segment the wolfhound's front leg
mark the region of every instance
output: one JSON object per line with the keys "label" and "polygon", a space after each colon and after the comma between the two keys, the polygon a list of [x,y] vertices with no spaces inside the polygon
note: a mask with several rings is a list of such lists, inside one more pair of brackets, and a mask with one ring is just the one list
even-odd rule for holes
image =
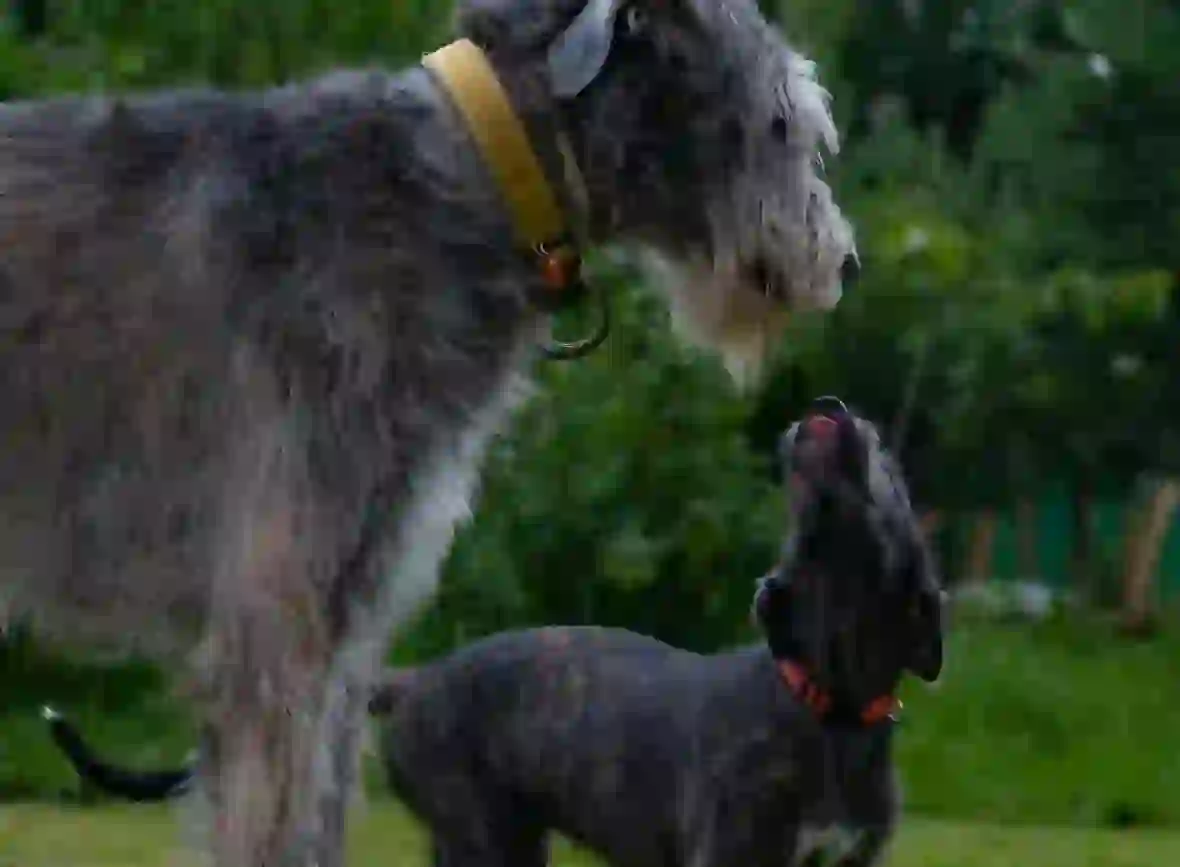
{"label": "wolfhound's front leg", "polygon": [[365,711],[369,691],[353,671],[338,671],[330,678],[319,738],[319,772],[316,777],[318,822],[320,829],[316,862],[321,867],[343,867],[348,808],[357,784],[362,735],[367,717]]}
{"label": "wolfhound's front leg", "polygon": [[[323,769],[317,766],[318,737],[324,706],[323,686],[328,670],[326,652],[307,623],[300,622],[299,616],[282,610],[286,600],[276,597],[243,604],[215,620],[210,676],[212,702],[209,723],[211,746],[205,770],[212,796],[215,817],[213,851],[217,867],[310,867],[315,864],[320,834],[317,798]],[[318,860],[318,867],[339,867],[343,856]]]}
{"label": "wolfhound's front leg", "polygon": [[[347,688],[339,675],[326,666],[312,665],[296,673],[286,672],[284,685],[271,696],[238,692],[238,700],[210,726],[202,769],[214,810],[214,854],[217,867],[256,865],[283,867],[340,867],[344,866],[348,805],[356,784],[365,705],[361,688]],[[287,697],[258,714],[246,708],[258,709],[280,693]]]}
{"label": "wolfhound's front leg", "polygon": [[202,700],[210,741],[202,776],[211,797],[213,813],[213,853],[216,867],[343,867],[343,831],[325,827],[325,796],[334,789],[338,773],[322,752],[338,628],[331,622],[331,587],[341,559],[340,526],[320,506],[299,457],[301,451],[289,435],[290,425],[263,425],[254,428],[252,442],[242,443],[237,455],[242,457],[223,500],[221,531],[212,575],[206,654],[201,661]]}

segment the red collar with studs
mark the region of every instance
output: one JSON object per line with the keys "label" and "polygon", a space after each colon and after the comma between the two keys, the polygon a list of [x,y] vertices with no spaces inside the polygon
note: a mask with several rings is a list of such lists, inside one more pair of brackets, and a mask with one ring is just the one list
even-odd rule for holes
{"label": "red collar with studs", "polygon": [[877,697],[853,713],[839,713],[840,707],[834,707],[832,696],[817,685],[801,665],[791,660],[779,659],[776,663],[779,674],[792,693],[821,721],[832,721],[835,716],[852,717],[863,726],[872,726],[888,721],[896,721],[902,706],[901,701],[889,694]]}

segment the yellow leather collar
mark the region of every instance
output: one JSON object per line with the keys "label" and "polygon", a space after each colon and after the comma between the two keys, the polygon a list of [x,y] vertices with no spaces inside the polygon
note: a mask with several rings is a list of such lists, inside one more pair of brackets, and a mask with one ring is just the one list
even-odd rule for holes
{"label": "yellow leather collar", "polygon": [[545,257],[558,245],[567,245],[571,240],[571,231],[555,193],[544,172],[524,126],[484,52],[468,39],[459,39],[423,57],[423,65],[433,73],[454,102],[483,158],[499,186],[511,213],[518,241],[523,248]]}

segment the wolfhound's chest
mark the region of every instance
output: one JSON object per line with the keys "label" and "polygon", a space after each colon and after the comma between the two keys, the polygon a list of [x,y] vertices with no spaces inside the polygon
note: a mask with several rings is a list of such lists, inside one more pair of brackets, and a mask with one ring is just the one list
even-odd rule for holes
{"label": "wolfhound's chest", "polygon": [[408,502],[386,548],[382,601],[373,619],[376,626],[385,636],[417,611],[434,594],[443,562],[449,551],[458,527],[472,516],[472,502],[476,495],[482,467],[489,443],[504,427],[512,414],[533,392],[533,382],[523,371],[527,352],[535,347],[538,337],[531,332],[516,350],[517,361],[507,367],[467,418],[463,429],[431,454],[411,479]]}

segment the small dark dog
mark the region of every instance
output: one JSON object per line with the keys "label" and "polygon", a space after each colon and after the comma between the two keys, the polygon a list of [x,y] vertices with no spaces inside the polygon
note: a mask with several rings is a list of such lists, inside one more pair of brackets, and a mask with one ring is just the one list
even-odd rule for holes
{"label": "small dark dog", "polygon": [[[896,687],[906,669],[929,681],[938,677],[942,662],[941,593],[897,467],[883,449],[874,427],[825,398],[782,441],[795,520],[782,563],[760,583],[752,606],[769,644],[711,656],[690,653],[621,629],[558,627],[504,633],[479,641],[434,664],[391,672],[370,702],[370,711],[383,719],[382,752],[392,788],[431,829],[438,867],[540,867],[547,862],[546,834],[554,829],[598,852],[617,867],[685,867],[808,864],[835,852],[840,866],[870,865],[878,859],[894,825],[898,802],[891,756]],[[106,766],[107,787],[125,796],[145,795],[154,779],[161,796],[175,790],[176,778],[146,775],[138,788]]]}

